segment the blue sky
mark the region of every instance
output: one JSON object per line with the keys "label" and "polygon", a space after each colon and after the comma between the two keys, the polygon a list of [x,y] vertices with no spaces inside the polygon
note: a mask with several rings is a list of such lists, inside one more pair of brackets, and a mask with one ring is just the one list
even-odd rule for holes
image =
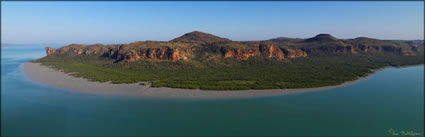
{"label": "blue sky", "polygon": [[82,43],[86,44],[99,43],[109,44],[114,43],[124,43],[147,40],[170,40],[185,33],[196,30],[210,33],[235,40],[263,40],[282,36],[286,37],[309,38],[321,33],[328,33],[338,38],[353,38],[362,36],[383,39],[424,39],[424,2],[418,2],[2,2],[1,10],[1,24],[2,43],[22,43],[26,44],[55,43]]}

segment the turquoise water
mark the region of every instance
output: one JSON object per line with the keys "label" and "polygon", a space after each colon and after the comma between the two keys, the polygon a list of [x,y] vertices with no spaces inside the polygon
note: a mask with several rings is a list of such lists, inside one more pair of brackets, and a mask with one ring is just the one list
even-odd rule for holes
{"label": "turquoise water", "polygon": [[142,99],[134,97],[99,96],[72,92],[40,85],[26,79],[20,70],[21,65],[25,62],[45,55],[43,48],[32,47],[30,48],[3,48],[1,61],[1,100],[1,121],[2,135],[7,136],[63,136],[126,135],[149,136],[214,135],[229,136],[234,135],[269,136],[273,135],[284,136],[310,136],[314,135],[345,136],[387,136],[390,128],[399,131],[403,130],[424,133],[424,65],[398,69],[392,68],[386,69],[367,79],[345,87],[314,92],[282,96],[266,97],[246,99],[198,100],[181,100]]}

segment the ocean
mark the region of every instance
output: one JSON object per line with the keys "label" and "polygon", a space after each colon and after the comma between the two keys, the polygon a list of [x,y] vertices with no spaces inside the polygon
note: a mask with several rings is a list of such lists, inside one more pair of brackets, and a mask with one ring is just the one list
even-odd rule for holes
{"label": "ocean", "polygon": [[144,136],[202,136],[206,135],[213,136],[361,136],[385,136],[403,131],[411,131],[423,135],[424,131],[424,65],[401,68],[387,68],[366,79],[347,86],[314,92],[278,96],[238,99],[187,100],[183,99],[151,99],[135,97],[93,95],[54,88],[27,79],[21,70],[22,64],[28,61],[45,56],[44,48],[39,46],[23,46],[18,48],[8,47],[2,48],[1,65],[1,136]]}

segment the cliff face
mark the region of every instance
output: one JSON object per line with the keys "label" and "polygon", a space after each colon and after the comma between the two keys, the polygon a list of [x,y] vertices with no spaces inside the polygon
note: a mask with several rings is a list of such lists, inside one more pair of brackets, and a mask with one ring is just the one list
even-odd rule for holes
{"label": "cliff face", "polygon": [[48,56],[55,54],[56,50],[52,49],[54,48],[49,47],[45,47],[47,57]]}
{"label": "cliff face", "polygon": [[193,49],[185,50],[178,48],[163,47],[157,48],[144,48],[128,49],[124,48],[124,45],[109,46],[105,46],[100,48],[92,48],[92,46],[81,46],[77,47],[70,45],[71,46],[66,46],[56,50],[50,47],[46,47],[46,52],[47,56],[58,55],[94,55],[106,57],[116,60],[116,61],[131,62],[141,61],[146,59],[161,60],[171,60],[169,61],[185,60],[192,50]]}
{"label": "cliff face", "polygon": [[377,53],[381,52],[388,53],[392,53],[407,56],[413,56],[417,54],[418,53],[422,52],[418,45],[415,44],[410,42],[398,42],[392,41],[380,40],[362,37],[354,39],[353,39],[346,42],[348,44],[352,45],[354,49],[357,49],[363,52],[368,53]]}
{"label": "cliff face", "polygon": [[182,60],[186,60],[188,54],[189,56],[190,52],[188,49],[187,51],[177,48],[163,47],[159,47],[161,48],[142,48],[138,49],[126,50],[122,48],[114,48],[108,49],[110,50],[103,55],[112,59],[116,59],[118,61],[130,62],[134,62],[143,60],[147,59],[160,60],[168,60],[173,61]]}
{"label": "cliff face", "polygon": [[[418,53],[423,53],[423,45],[418,45],[414,43],[406,43],[386,41],[367,38],[359,38],[348,40],[343,40],[337,39],[328,34],[320,34],[315,37],[303,40],[301,39],[292,39],[286,38],[275,43],[271,40],[264,42],[235,42],[209,34],[195,31],[184,35],[169,42],[150,42],[152,41],[129,43],[131,44],[109,45],[96,44],[94,45],[85,45],[73,44],[56,49],[48,47],[45,48],[47,56],[68,56],[87,55],[105,57],[115,60],[117,62],[137,62],[151,60],[163,60],[172,61],[187,60],[190,58],[197,59],[204,55],[208,55],[207,60],[213,60],[215,55],[224,58],[232,58],[240,60],[247,60],[251,57],[263,57],[273,59],[281,60],[285,58],[300,58],[310,56],[331,54],[388,53],[409,56],[414,56]],[[196,50],[198,54],[194,54]]]}
{"label": "cliff face", "polygon": [[[91,48],[91,46],[81,46],[77,47],[70,45],[71,46],[66,46],[56,50],[50,47],[46,47],[46,52],[47,56],[58,55],[97,55],[110,58],[120,62],[133,62],[142,61],[147,59],[158,60],[168,60],[170,61],[187,60],[189,56],[192,56],[194,51],[200,50],[203,47],[179,48],[172,48],[168,46],[157,48],[135,48],[127,49],[125,45],[121,45],[105,47],[96,49]],[[269,58],[284,59],[284,53],[281,49],[276,46],[272,44],[261,44],[253,48],[247,48],[245,49],[229,47],[224,47],[220,48],[220,52],[222,57],[227,58],[233,58],[237,59],[246,60],[254,56],[263,56]],[[303,57],[307,56],[307,54],[296,57]],[[300,52],[299,50],[296,51]]]}
{"label": "cliff face", "polygon": [[307,53],[304,51],[300,49],[294,49],[284,48],[283,51],[287,56],[289,58],[294,58],[303,57],[307,57]]}
{"label": "cliff face", "polygon": [[272,44],[261,44],[254,48],[240,49],[242,48],[223,48],[221,49],[222,55],[226,58],[233,58],[245,60],[249,59],[250,57],[257,56],[263,56],[269,58],[283,59],[284,57],[284,55],[282,51],[276,46]]}

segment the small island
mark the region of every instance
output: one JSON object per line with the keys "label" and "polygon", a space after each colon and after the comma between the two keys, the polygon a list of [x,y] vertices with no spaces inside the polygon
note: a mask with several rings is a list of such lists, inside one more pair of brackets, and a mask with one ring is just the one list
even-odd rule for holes
{"label": "small island", "polygon": [[169,41],[140,41],[127,44],[105,45],[99,44],[89,45],[73,44],[56,49],[46,47],[46,57],[34,60],[32,62],[60,70],[73,76],[99,82],[110,82],[116,84],[128,84],[135,83],[147,85],[152,88],[163,87],[185,89],[216,90],[253,90],[257,91],[261,89],[293,89],[316,88],[330,86],[335,86],[367,76],[375,70],[390,66],[394,67],[424,64],[424,49],[423,42],[409,41],[381,40],[363,37],[351,39],[338,39],[328,34],[320,34],[314,37],[306,39],[281,37],[262,41],[234,41],[198,31],[194,31]]}

